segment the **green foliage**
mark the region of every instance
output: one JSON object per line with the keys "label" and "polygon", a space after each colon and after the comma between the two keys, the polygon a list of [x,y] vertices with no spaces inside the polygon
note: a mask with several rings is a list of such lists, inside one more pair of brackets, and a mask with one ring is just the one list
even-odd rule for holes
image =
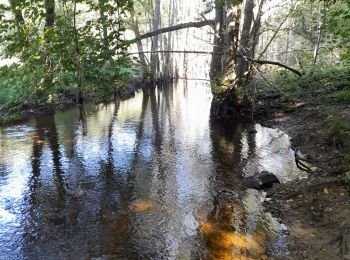
{"label": "green foliage", "polygon": [[325,17],[325,27],[324,25],[326,31],[333,36],[334,47],[341,49],[341,56],[343,60],[350,60],[350,2],[346,1],[335,1],[337,2],[330,6],[327,14]]}
{"label": "green foliage", "polygon": [[327,132],[330,138],[335,138],[342,139],[346,134],[347,128],[342,120],[339,119],[332,116],[328,116],[328,117],[326,120],[328,127],[328,128]]}
{"label": "green foliage", "polygon": [[[52,97],[66,95],[80,97],[91,93],[97,96],[109,97],[115,90],[116,82],[126,82],[133,74],[133,63],[125,54],[127,45],[123,43],[122,36],[126,29],[124,23],[126,12],[132,8],[132,0],[117,0],[112,2],[104,0],[94,1],[79,1],[73,0],[62,2],[56,2],[54,27],[43,27],[42,23],[45,18],[45,7],[43,2],[33,2],[28,0],[16,1],[17,7],[0,5],[0,42],[2,42],[3,54],[8,57],[16,57],[20,59],[20,64],[9,68],[5,66],[0,69],[0,108],[14,107],[19,106],[25,102],[38,103],[52,102]],[[15,17],[8,14],[19,11],[24,16],[25,24],[19,23]]]}
{"label": "green foliage", "polygon": [[350,170],[346,172],[344,176],[345,183],[346,181],[349,185],[350,183]]}
{"label": "green foliage", "polygon": [[289,95],[295,98],[301,98],[309,101],[325,103],[350,103],[350,66],[346,64],[339,64],[331,67],[327,66],[319,66],[309,69],[301,79],[292,73],[284,71],[275,72],[273,76],[281,89]]}
{"label": "green foliage", "polygon": [[350,167],[350,154],[346,154],[348,155],[345,155],[344,159],[346,164]]}
{"label": "green foliage", "polygon": [[349,185],[350,183],[350,154],[346,155],[344,159],[345,163],[349,169],[344,175],[344,179]]}

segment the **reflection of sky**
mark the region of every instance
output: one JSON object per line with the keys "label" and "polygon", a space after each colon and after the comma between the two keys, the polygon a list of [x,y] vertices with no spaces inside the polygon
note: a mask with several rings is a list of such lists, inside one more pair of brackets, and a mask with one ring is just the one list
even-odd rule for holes
{"label": "reflection of sky", "polygon": [[247,132],[244,133],[241,141],[242,145],[241,158],[247,161],[243,171],[245,176],[251,176],[262,171],[268,171],[277,175],[281,181],[288,181],[296,178],[305,177],[305,173],[302,172],[296,167],[294,159],[294,152],[290,147],[291,143],[288,135],[277,129],[265,128],[258,124],[255,127],[257,132],[255,135],[255,141],[256,145],[254,154],[255,154],[254,160],[249,158],[249,149]]}
{"label": "reflection of sky", "polygon": [[[218,145],[211,139],[215,130],[209,128],[209,113],[211,100],[210,89],[191,81],[188,88],[180,82],[167,97],[166,90],[155,93],[159,103],[155,104],[148,100],[146,111],[142,111],[143,97],[142,93],[137,94],[135,98],[115,104],[104,106],[86,106],[86,121],[79,120],[79,109],[55,114],[56,127],[59,143],[60,163],[63,171],[62,178],[69,185],[64,187],[67,199],[64,203],[64,214],[73,219],[78,218],[73,234],[67,234],[65,229],[56,230],[53,241],[47,241],[48,244],[59,241],[71,250],[75,250],[73,241],[80,241],[86,244],[89,237],[84,232],[98,233],[102,237],[100,212],[113,212],[113,217],[123,213],[129,218],[126,222],[133,236],[133,247],[142,248],[146,245],[153,251],[167,250],[167,254],[175,258],[178,254],[186,255],[191,251],[197,231],[198,220],[195,212],[200,209],[209,212],[212,201],[212,192],[216,192],[216,178],[223,178],[216,171],[218,162],[214,162],[212,157],[219,145],[223,156],[228,156],[228,160],[239,159],[232,157],[240,146],[223,136],[218,136]],[[6,234],[18,232],[21,218],[27,218],[26,211],[32,206],[24,199],[31,195],[29,191],[31,168],[30,163],[33,151],[35,120],[31,120],[27,126],[10,127],[1,129],[0,172],[0,227],[9,224],[10,228],[0,230],[0,244],[4,242]],[[289,143],[288,137],[278,130],[266,129],[256,124],[255,153],[250,150],[251,139],[246,130],[242,133],[241,144],[241,158],[244,163],[244,174],[248,175],[255,171],[267,170],[285,175],[286,170],[293,162],[293,155],[287,147]],[[46,136],[40,160],[40,187],[35,190],[41,204],[35,208],[43,217],[59,209],[57,205],[58,184],[54,168],[54,156]],[[258,198],[256,194],[248,194],[245,199],[255,202],[246,206],[251,215],[247,218],[253,228],[259,225],[260,214],[251,212]],[[129,205],[136,199],[151,204],[151,209],[142,214],[131,215]],[[39,233],[52,228],[44,218],[38,220],[45,227]],[[112,167],[112,172],[103,172],[107,164]],[[98,236],[94,235],[91,244],[99,243]],[[90,226],[88,231],[81,229],[81,225]],[[233,188],[235,183],[224,183]],[[157,112],[153,118],[152,108]],[[159,132],[154,127],[158,122]],[[234,168],[237,162],[231,161]],[[28,226],[29,231],[35,227]],[[229,175],[232,169],[227,169]]]}
{"label": "reflection of sky", "polygon": [[17,127],[9,127],[1,130],[0,143],[0,248],[2,248],[0,255],[1,259],[1,253],[5,253],[10,257],[7,259],[14,259],[18,256],[14,249],[3,246],[5,245],[9,245],[14,241],[20,239],[21,233],[21,220],[20,216],[21,212],[21,207],[24,202],[24,195],[27,188],[27,184],[30,173],[29,167],[31,143],[28,143],[32,131],[31,127],[19,126]]}

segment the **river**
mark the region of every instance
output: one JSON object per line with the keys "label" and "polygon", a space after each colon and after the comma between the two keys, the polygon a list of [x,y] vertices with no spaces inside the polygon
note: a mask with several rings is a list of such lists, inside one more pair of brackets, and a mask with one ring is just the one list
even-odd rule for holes
{"label": "river", "polygon": [[263,170],[275,173],[283,183],[303,175],[296,167],[288,136],[279,130],[262,127],[258,124],[231,121],[224,123],[211,121],[209,116],[211,100],[210,88],[197,81],[181,81],[173,86],[141,91],[132,99],[104,104],[88,104],[67,109],[50,116],[29,119],[24,122],[0,127],[0,259],[213,259],[264,259],[268,256],[282,257],[288,254],[285,226],[262,210],[263,192],[242,188],[242,178],[259,174]]}

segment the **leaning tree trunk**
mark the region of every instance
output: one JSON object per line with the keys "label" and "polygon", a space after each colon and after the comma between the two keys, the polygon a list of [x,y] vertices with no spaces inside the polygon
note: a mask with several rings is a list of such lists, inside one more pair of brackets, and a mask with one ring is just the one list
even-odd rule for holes
{"label": "leaning tree trunk", "polygon": [[[140,68],[140,75],[144,80],[146,70],[147,68],[146,58],[143,50],[143,46],[141,40],[137,40],[136,42],[138,51],[139,52]],[[135,20],[134,14],[135,13],[131,12],[131,20],[132,28],[134,32],[136,38],[138,39],[140,38],[140,34],[138,21],[137,18]]]}

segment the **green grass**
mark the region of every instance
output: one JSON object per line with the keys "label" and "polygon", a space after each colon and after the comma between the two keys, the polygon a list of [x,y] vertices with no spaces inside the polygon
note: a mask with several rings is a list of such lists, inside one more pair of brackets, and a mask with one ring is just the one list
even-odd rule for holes
{"label": "green grass", "polygon": [[336,138],[341,139],[345,137],[348,129],[343,121],[344,120],[341,120],[332,116],[328,116],[328,117],[326,120],[328,126],[327,129],[327,133],[330,138]]}

